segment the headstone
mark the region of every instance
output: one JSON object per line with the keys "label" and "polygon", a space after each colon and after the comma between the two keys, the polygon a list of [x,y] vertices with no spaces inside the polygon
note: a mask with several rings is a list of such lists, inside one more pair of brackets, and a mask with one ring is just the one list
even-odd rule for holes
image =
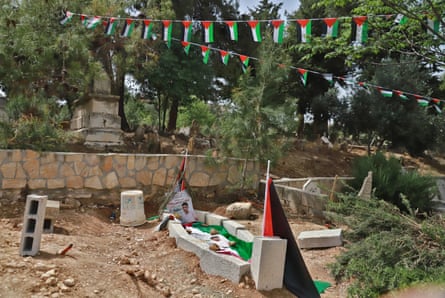
{"label": "headstone", "polygon": [[317,183],[312,180],[313,179],[309,179],[303,186],[303,190],[310,193],[318,195],[322,194],[321,193],[321,191]]}
{"label": "headstone", "polygon": [[372,172],[370,171],[367,176],[364,180],[361,188],[358,194],[358,197],[364,199],[369,199],[371,198],[372,188]]}

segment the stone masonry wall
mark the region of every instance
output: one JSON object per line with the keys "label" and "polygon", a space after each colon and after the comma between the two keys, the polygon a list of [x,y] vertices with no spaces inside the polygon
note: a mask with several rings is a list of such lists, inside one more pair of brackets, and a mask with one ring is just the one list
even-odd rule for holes
{"label": "stone masonry wall", "polygon": [[[156,192],[160,189],[164,191],[171,189],[184,155],[123,154],[113,153],[73,153],[39,152],[28,150],[0,150],[0,184],[2,188],[1,198],[8,193],[13,193],[19,191],[52,193],[56,191],[81,193],[87,191],[91,193],[97,192],[118,193],[123,190],[132,189],[144,190],[144,194]],[[217,189],[235,188],[241,184],[244,167],[247,181],[252,184],[244,186],[255,190],[258,184],[259,174],[258,165],[253,162],[245,162],[239,159],[215,159],[204,156],[188,156],[185,174],[185,178],[191,188],[219,188]]]}

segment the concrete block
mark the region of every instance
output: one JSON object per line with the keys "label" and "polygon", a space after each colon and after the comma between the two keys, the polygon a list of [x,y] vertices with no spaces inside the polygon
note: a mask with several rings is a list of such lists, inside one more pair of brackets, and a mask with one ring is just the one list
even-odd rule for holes
{"label": "concrete block", "polygon": [[300,248],[322,248],[340,246],[342,245],[342,229],[328,229],[326,230],[305,231],[300,233],[297,239],[298,244]]}
{"label": "concrete block", "polygon": [[223,221],[228,220],[230,220],[227,218],[216,214],[210,213],[206,215],[206,224],[211,225],[218,225],[218,226],[222,225]]}
{"label": "concrete block", "polygon": [[168,224],[169,237],[176,238],[189,236],[189,235],[180,222],[174,221],[169,221]]}
{"label": "concrete block", "polygon": [[233,220],[225,220],[222,222],[222,226],[226,229],[228,233],[234,236],[238,235],[237,234],[237,230],[244,230],[245,228],[245,226]]}
{"label": "concrete block", "polygon": [[54,219],[59,215],[60,206],[60,202],[58,201],[51,200],[47,200],[46,208],[45,213],[45,218],[49,218]]}
{"label": "concrete block", "polygon": [[206,217],[208,213],[209,215],[209,212],[205,211],[195,210],[195,213],[198,219],[198,221],[202,223],[206,223]]}
{"label": "concrete block", "polygon": [[228,279],[235,283],[239,283],[242,277],[250,271],[250,264],[244,260],[228,255],[216,253],[210,250],[206,250],[200,258],[200,266],[202,270],[208,274],[216,275],[221,276]]}
{"label": "concrete block", "polygon": [[198,258],[201,258],[206,252],[210,251],[209,246],[205,241],[201,240],[189,235],[188,235],[184,237],[180,237],[176,238],[176,241],[177,247],[182,249],[186,251],[194,253]]}
{"label": "concrete block", "polygon": [[32,194],[27,196],[27,197],[24,215],[24,221],[19,252],[21,256],[35,256],[39,252],[44,223],[47,199],[47,196],[46,196]]}
{"label": "concrete block", "polygon": [[255,282],[257,290],[270,290],[278,288],[282,288],[283,284],[284,271],[287,245],[287,240],[276,237],[254,237],[251,262],[251,271],[252,277]]}
{"label": "concrete block", "polygon": [[254,238],[254,235],[247,230],[242,229],[238,229],[235,236],[239,239],[248,242],[253,242]]}
{"label": "concrete block", "polygon": [[146,222],[146,218],[144,208],[144,201],[143,192],[139,190],[129,190],[121,192],[121,203],[120,207],[121,212],[120,219],[120,225],[125,226],[137,226],[142,225]]}

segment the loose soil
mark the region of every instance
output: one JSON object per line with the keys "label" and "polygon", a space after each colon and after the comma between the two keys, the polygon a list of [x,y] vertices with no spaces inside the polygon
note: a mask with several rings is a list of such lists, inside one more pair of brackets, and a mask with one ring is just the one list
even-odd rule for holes
{"label": "loose soil", "polygon": [[[69,209],[62,209],[54,224],[54,234],[43,234],[39,255],[32,257],[23,257],[19,255],[20,241],[23,224],[24,201],[16,201],[0,204],[0,297],[182,297],[247,297],[251,298],[264,297],[294,297],[285,289],[278,289],[270,291],[257,291],[251,278],[247,275],[238,285],[220,276],[207,275],[200,269],[199,260],[194,254],[182,250],[176,247],[174,238],[169,238],[167,231],[154,231],[154,227],[158,224],[157,220],[150,220],[138,227],[125,227],[118,224],[118,219],[112,220],[110,216],[114,210],[108,206],[92,205]],[[304,146],[296,145],[271,171],[272,176],[299,178],[313,176],[346,176],[350,170],[351,161],[359,154],[363,154],[362,149],[355,152],[347,152],[326,148],[318,144],[305,144]],[[346,248],[340,247],[324,249],[300,250],[313,280],[329,281],[332,285],[320,296],[324,298],[338,298],[347,296],[347,283],[336,283],[330,274],[328,266]],[[443,173],[443,160],[434,159],[434,161],[406,158],[410,165],[436,174]],[[325,225],[320,225],[307,220],[293,218],[288,220],[296,238],[301,231],[326,229]],[[260,234],[262,218],[261,203],[255,200],[254,219],[241,221],[255,236]],[[214,202],[194,201],[195,208],[220,214],[224,213],[226,205]],[[147,218],[156,214],[157,208],[147,205],[145,211]],[[74,245],[64,256],[58,253],[70,244]]]}

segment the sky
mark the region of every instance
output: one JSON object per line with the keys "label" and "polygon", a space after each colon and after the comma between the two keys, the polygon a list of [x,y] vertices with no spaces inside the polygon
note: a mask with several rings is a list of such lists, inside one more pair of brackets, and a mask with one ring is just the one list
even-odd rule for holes
{"label": "sky", "polygon": [[[284,17],[284,11],[287,10],[288,12],[292,12],[298,9],[299,5],[300,4],[298,0],[270,0],[274,3],[283,3],[282,8],[284,9],[281,12],[282,17]],[[253,8],[252,9],[260,3],[260,1],[258,0],[239,0],[240,4],[240,9],[242,12],[246,11],[247,13],[248,9],[249,8]]]}

